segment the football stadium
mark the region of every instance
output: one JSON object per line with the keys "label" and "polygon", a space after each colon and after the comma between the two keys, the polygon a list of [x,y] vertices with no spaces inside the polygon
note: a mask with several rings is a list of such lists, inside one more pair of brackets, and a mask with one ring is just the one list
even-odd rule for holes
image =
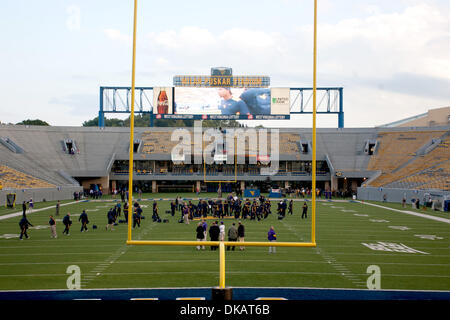
{"label": "football stadium", "polygon": [[[450,300],[450,107],[432,108],[427,112],[375,127],[344,127],[344,87],[317,87],[315,77],[313,87],[272,87],[268,75],[235,75],[231,67],[212,67],[209,75],[173,75],[173,86],[135,87],[133,58],[132,86],[98,86],[98,120],[95,126],[50,126],[0,123],[0,300],[383,300]],[[252,127],[239,124],[244,120],[287,120],[294,115],[313,116],[312,127]],[[329,114],[337,118],[336,127],[316,128],[316,114]],[[131,122],[123,126],[108,126],[107,115],[126,114]],[[146,126],[134,124],[135,112],[148,121]]]}
{"label": "football stadium", "polygon": [[[343,129],[317,129],[316,247],[277,247],[276,254],[269,254],[267,247],[246,247],[226,252],[226,286],[235,287],[233,294],[254,299],[266,295],[297,299],[302,293],[285,289],[261,291],[254,288],[278,288],[356,289],[368,291],[371,266],[377,266],[382,282],[374,282],[385,296],[395,298],[405,290],[426,296],[450,290],[449,267],[450,260],[448,203],[450,187],[449,174],[449,126]],[[71,294],[67,287],[78,286],[77,295],[104,295],[87,289],[154,288],[196,288],[204,290],[178,293],[181,297],[187,294],[211,299],[210,288],[219,285],[219,253],[209,247],[199,250],[194,246],[135,246],[126,244],[128,229],[123,208],[128,201],[129,153],[129,128],[87,128],[2,125],[0,129],[1,141],[1,183],[0,266],[2,298],[11,297],[11,290],[56,290],[52,298],[64,298]],[[171,138],[177,128],[134,128],[133,200],[142,208],[142,222],[132,230],[133,240],[195,241],[198,222],[206,221],[208,230],[214,221],[223,222],[226,230],[240,221],[245,227],[245,242],[267,242],[267,231],[273,226],[279,242],[311,242],[311,166],[311,129],[279,129],[279,165],[276,174],[263,175],[263,159],[256,155],[249,154],[249,143],[245,144],[247,155],[242,164],[228,164],[222,159],[206,165],[206,157],[200,165],[186,159],[175,165],[170,151],[179,143]],[[26,241],[19,241],[23,203],[30,224]],[[76,265],[81,275],[79,282],[68,282],[68,267]],[[123,209],[115,218],[112,228],[106,228],[110,209],[117,211],[118,205]],[[65,235],[62,220],[67,213],[71,213],[70,235]],[[87,230],[80,233],[80,215],[84,210],[88,216]],[[270,201],[269,213],[255,211],[261,207],[261,196]],[[51,237],[49,215],[56,219],[56,238]],[[188,207],[188,223],[183,220],[184,204]],[[308,206],[306,218],[301,216],[304,203]],[[256,129],[240,129],[249,136]],[[240,287],[250,288],[239,294]],[[154,216],[154,203],[157,207],[157,217]],[[194,149],[194,138],[188,147]],[[244,215],[246,205],[251,209]],[[61,203],[57,214],[56,204]]]}

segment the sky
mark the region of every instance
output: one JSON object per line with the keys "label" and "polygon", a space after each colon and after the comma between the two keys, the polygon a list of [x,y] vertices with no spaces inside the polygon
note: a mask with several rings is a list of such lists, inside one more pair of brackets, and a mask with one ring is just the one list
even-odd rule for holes
{"label": "sky", "polygon": [[[40,1],[20,0],[1,0],[0,6],[0,123],[16,123],[26,119],[41,119],[55,126],[81,126],[83,122],[99,115],[99,86],[131,86],[133,0],[44,0]],[[430,109],[450,106],[450,0],[318,0],[318,87],[344,87],[345,127],[374,127],[426,112]],[[270,75],[272,87],[311,87],[313,80],[313,0],[293,0],[161,1],[138,0],[136,75],[136,86],[172,86],[173,75],[209,75],[211,67],[231,67],[235,75]],[[312,117],[307,115],[292,115],[289,121],[246,121],[249,126],[260,124],[269,127],[312,127]],[[317,118],[317,127],[337,127],[337,115],[324,115]]]}

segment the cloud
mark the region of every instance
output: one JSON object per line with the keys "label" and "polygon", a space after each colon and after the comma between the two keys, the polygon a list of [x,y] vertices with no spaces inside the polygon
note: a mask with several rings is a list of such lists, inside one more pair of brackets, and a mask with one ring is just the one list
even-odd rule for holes
{"label": "cloud", "polygon": [[71,94],[66,96],[58,97],[51,97],[48,103],[52,105],[58,105],[63,106],[73,115],[80,115],[94,113],[98,111],[98,105],[99,97],[93,94]]}
{"label": "cloud", "polygon": [[66,12],[68,15],[66,22],[66,27],[67,27],[69,31],[77,31],[81,29],[81,8],[75,5],[71,5],[66,8]]}
{"label": "cloud", "polygon": [[[423,4],[410,7],[399,13],[382,14],[374,14],[364,19],[345,19],[334,25],[324,24],[319,26],[319,51],[332,52],[339,62],[362,73],[387,76],[391,75],[395,72],[411,72],[413,69],[415,73],[444,78],[450,74],[450,64],[448,46],[446,50],[442,50],[441,46],[446,44],[441,40],[450,37],[450,14],[435,7]],[[310,32],[308,27],[302,27],[299,32]],[[432,68],[435,62],[439,62],[440,68]],[[341,69],[333,70],[328,72],[341,72]],[[431,50],[430,45],[435,45],[435,50]],[[327,55],[328,60],[333,56]]]}
{"label": "cloud", "polygon": [[[415,2],[404,10],[390,13],[381,12],[381,7],[370,5],[362,8],[366,17],[343,19],[334,23],[318,23],[318,86],[343,86],[346,126],[367,126],[389,122],[382,119],[388,114],[393,120],[424,112],[434,106],[448,105],[450,77],[450,13],[447,8]],[[267,31],[235,27],[216,32],[197,26],[189,26],[145,34],[138,39],[138,55],[141,59],[140,70],[152,70],[143,79],[157,84],[162,79],[170,80],[174,74],[207,74],[211,66],[230,66],[236,74],[266,74],[271,76],[272,86],[312,86],[312,79],[313,25],[306,25],[284,32]],[[117,30],[108,29],[104,33],[112,40],[131,43],[131,39]]]}
{"label": "cloud", "polygon": [[425,75],[409,73],[394,73],[391,77],[382,79],[370,78],[372,79],[366,79],[371,86],[377,86],[379,89],[416,96],[428,97],[432,97],[445,100],[450,100],[450,79],[440,78]]}
{"label": "cloud", "polygon": [[105,34],[109,39],[123,43],[131,45],[132,41],[132,37],[131,37],[128,35],[123,34],[120,30],[114,29],[109,29],[109,28],[103,30]]}

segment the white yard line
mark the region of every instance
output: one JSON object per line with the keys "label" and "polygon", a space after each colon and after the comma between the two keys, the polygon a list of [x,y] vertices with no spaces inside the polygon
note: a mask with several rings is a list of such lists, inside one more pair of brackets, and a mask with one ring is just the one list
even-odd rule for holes
{"label": "white yard line", "polygon": [[[110,276],[117,276],[140,275],[156,275],[191,274],[217,274],[217,271],[157,271],[153,272],[132,272],[110,273],[104,273],[101,275]],[[307,272],[285,271],[230,271],[226,273],[239,275],[240,274],[282,274],[305,275],[318,275],[341,276],[340,272]],[[410,277],[433,278],[450,278],[450,275],[443,275],[421,274],[383,274],[383,276],[390,277]],[[67,276],[67,274],[11,274],[9,275],[0,275],[0,277],[27,277],[50,276]],[[364,277],[368,274],[353,274],[353,276],[359,276]],[[358,281],[358,283],[366,283],[362,281]]]}
{"label": "white yard line", "polygon": [[[124,244],[117,249],[116,252],[111,255],[99,264],[93,269],[89,272],[88,272],[82,277],[81,284],[82,287],[85,288],[87,287],[89,283],[97,277],[103,275],[107,268],[108,268],[118,260],[121,256],[125,254],[130,247],[126,244]],[[145,228],[138,236],[136,240],[140,240],[148,234],[155,225],[154,223],[149,227]]]}
{"label": "white yard line", "polygon": [[[20,216],[24,213],[21,211],[13,213],[0,216],[0,221],[19,216]],[[47,210],[52,208],[56,210],[56,205],[52,205],[52,206],[44,208],[36,209],[32,209],[34,210],[30,212],[27,210],[26,214],[27,216],[34,213]],[[78,203],[82,202],[84,201],[73,201],[75,202],[63,203],[65,204],[60,204],[60,207]]]}
{"label": "white yard line", "polygon": [[[358,276],[354,274],[345,266],[338,262],[337,262],[335,258],[325,253],[319,248],[315,247],[314,250],[324,259],[326,263],[330,264],[334,269],[338,271],[339,275],[345,277],[348,281],[352,282],[354,286],[359,287],[366,287],[366,284],[362,285],[360,280]],[[297,231],[292,229],[292,226],[287,225],[283,220],[282,223],[286,228],[297,236],[301,241],[305,241],[302,235],[297,232]]]}
{"label": "white yard line", "polygon": [[389,210],[393,211],[407,214],[419,217],[437,221],[441,222],[448,223],[450,224],[450,219],[443,218],[429,215],[424,214],[416,212],[401,210],[387,207],[375,204],[360,201],[356,201],[363,204],[372,206]]}
{"label": "white yard line", "polygon": [[[196,259],[194,260],[164,260],[132,261],[115,261],[114,264],[135,264],[158,263],[194,263],[192,262],[218,263],[217,259]],[[279,263],[297,263],[324,264],[328,264],[331,262],[325,261],[297,260],[283,260],[283,259],[274,261],[246,259],[227,259],[228,262],[244,262]],[[450,264],[417,263],[385,262],[377,262],[376,265],[402,265],[413,266],[450,267]],[[67,265],[67,262],[23,262],[17,263],[0,263],[0,266],[7,266],[30,265]],[[109,263],[104,263],[104,261],[78,261],[72,263],[76,265],[81,264],[109,265]],[[342,263],[349,264],[361,264],[360,261],[346,261]]]}

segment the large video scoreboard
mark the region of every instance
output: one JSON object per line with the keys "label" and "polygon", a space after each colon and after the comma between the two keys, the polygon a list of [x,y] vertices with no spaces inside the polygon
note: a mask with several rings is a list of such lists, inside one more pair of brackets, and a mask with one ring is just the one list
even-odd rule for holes
{"label": "large video scoreboard", "polygon": [[290,118],[290,88],[270,88],[270,78],[266,76],[233,76],[231,68],[211,68],[211,75],[178,75],[173,78],[174,87],[153,87],[153,112],[157,119],[224,119],[245,120],[277,120]]}

